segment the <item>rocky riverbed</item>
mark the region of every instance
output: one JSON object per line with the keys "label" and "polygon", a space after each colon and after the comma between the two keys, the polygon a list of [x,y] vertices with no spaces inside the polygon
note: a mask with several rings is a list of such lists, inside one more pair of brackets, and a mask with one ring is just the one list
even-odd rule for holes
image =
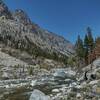
{"label": "rocky riverbed", "polygon": [[[68,87],[69,85],[72,81],[76,81],[74,76],[75,74],[75,72],[70,70],[71,71],[70,74],[68,70],[70,69],[52,69],[50,73],[46,73],[39,75],[38,74],[38,78],[32,76],[32,77],[29,78],[31,79],[25,78],[27,79],[18,79],[8,80],[4,80],[0,81],[0,89],[1,87],[0,92],[1,92],[0,95],[1,100],[5,99],[12,100],[11,98],[14,98],[14,100],[18,100],[18,98],[19,96],[19,100],[24,100],[28,100],[30,95],[33,90],[33,89],[37,89],[43,92],[48,95],[51,95],[53,91],[55,95],[56,91],[56,90],[61,88],[65,86]],[[23,99],[22,98],[23,96]]]}
{"label": "rocky riverbed", "polygon": [[87,68],[91,67],[89,66],[85,68],[80,72],[77,72],[76,74],[76,70],[73,70],[69,68],[65,68],[53,69],[49,71],[49,73],[45,71],[45,73],[44,74],[40,74],[36,77],[30,76],[32,77],[24,79],[10,80],[6,80],[0,81],[0,100],[100,100],[100,60],[97,60],[93,63],[95,64],[94,66],[95,72],[93,71],[96,76],[95,80],[94,78],[93,80],[90,76],[92,73],[93,75],[92,71],[89,71],[87,76],[88,80],[85,80],[84,77],[84,70],[87,70]]}

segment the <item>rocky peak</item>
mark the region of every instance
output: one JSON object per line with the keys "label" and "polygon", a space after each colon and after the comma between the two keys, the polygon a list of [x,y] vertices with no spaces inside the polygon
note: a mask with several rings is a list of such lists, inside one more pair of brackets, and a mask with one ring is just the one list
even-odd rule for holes
{"label": "rocky peak", "polygon": [[5,16],[7,18],[12,18],[12,15],[5,3],[1,0],[0,1],[0,16]]}
{"label": "rocky peak", "polygon": [[25,13],[26,12],[21,9],[16,9],[13,16],[15,20],[19,22],[19,23],[23,23],[24,25],[31,24],[30,17],[29,19],[28,15]]}

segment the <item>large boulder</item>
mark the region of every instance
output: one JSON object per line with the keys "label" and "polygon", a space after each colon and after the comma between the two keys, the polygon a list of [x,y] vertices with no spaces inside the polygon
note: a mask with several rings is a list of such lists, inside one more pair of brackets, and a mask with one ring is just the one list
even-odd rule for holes
{"label": "large boulder", "polygon": [[52,75],[56,78],[62,78],[62,79],[66,78],[66,73],[63,71],[59,71],[61,70],[57,71]]}
{"label": "large boulder", "polygon": [[74,79],[76,74],[75,72],[70,69],[59,69],[55,70],[55,72],[53,74],[53,76],[56,78],[67,79],[71,78],[69,79]]}
{"label": "large boulder", "polygon": [[36,89],[32,92],[32,93],[29,100],[51,100],[49,96],[47,96],[42,92]]}

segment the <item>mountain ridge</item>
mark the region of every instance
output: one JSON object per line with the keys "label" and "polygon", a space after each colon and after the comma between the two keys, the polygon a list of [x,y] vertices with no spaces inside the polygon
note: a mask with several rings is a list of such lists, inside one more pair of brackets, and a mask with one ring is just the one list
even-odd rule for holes
{"label": "mountain ridge", "polygon": [[[4,3],[2,0],[0,2],[0,7],[4,9],[1,9],[0,11],[1,15],[0,16],[0,41],[7,45],[12,47],[15,48],[28,51],[30,54],[34,54],[42,56],[45,55],[42,53],[47,53],[46,56],[51,56],[49,55],[53,54],[53,56],[58,56],[58,58],[62,56],[70,56],[74,54],[74,46],[67,40],[65,38],[54,33],[46,30],[42,28],[37,24],[33,23],[26,13],[23,10],[19,9],[15,10],[15,12],[11,13],[8,8]],[[8,18],[8,12],[10,13]]]}

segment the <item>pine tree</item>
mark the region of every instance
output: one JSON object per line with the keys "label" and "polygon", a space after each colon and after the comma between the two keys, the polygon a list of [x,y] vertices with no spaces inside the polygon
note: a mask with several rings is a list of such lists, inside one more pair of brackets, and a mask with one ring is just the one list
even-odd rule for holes
{"label": "pine tree", "polygon": [[78,62],[77,61],[78,66],[84,66],[82,64],[84,56],[84,48],[83,41],[80,37],[79,34],[78,36],[75,47],[76,53],[77,58],[76,58]]}
{"label": "pine tree", "polygon": [[88,27],[87,30],[88,42],[87,41],[88,49],[91,51],[91,53],[94,47],[94,40],[92,35],[92,31],[90,27]]}
{"label": "pine tree", "polygon": [[84,57],[86,65],[88,64],[88,59],[89,51],[91,53],[95,45],[94,40],[92,35],[92,31],[90,27],[88,27],[87,30],[87,34],[85,35],[84,42]]}
{"label": "pine tree", "polygon": [[78,35],[78,38],[76,42],[75,49],[76,47],[76,52],[78,57],[83,58],[84,54],[84,48],[82,38],[81,40],[80,35]]}
{"label": "pine tree", "polygon": [[84,40],[84,47],[88,49],[88,37],[86,33]]}
{"label": "pine tree", "polygon": [[88,63],[88,47],[89,49],[88,42],[88,37],[89,36],[85,35],[84,42],[84,58],[86,66]]}

